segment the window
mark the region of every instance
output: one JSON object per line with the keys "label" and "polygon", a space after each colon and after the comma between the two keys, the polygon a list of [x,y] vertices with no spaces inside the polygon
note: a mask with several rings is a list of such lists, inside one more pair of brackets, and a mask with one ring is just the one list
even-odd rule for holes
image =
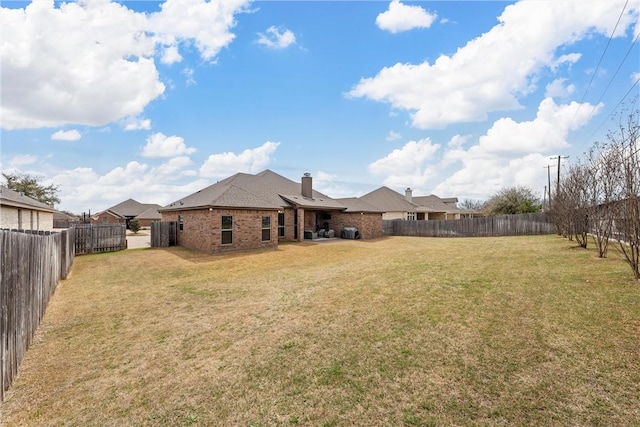
{"label": "window", "polygon": [[182,215],[178,215],[178,227],[181,232],[184,228],[184,224],[183,217]]}
{"label": "window", "polygon": [[410,221],[416,220],[416,212],[407,212],[407,220],[412,220]]}
{"label": "window", "polygon": [[270,241],[271,239],[271,217],[269,216],[263,216],[262,219],[262,241]]}
{"label": "window", "polygon": [[283,212],[279,213],[278,214],[278,237],[284,237],[285,235],[285,215]]}
{"label": "window", "polygon": [[233,216],[222,216],[221,225],[221,244],[233,244]]}

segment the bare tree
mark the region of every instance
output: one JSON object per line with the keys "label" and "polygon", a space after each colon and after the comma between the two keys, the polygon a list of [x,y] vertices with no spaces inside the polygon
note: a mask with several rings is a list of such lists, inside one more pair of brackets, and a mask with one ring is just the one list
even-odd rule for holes
{"label": "bare tree", "polygon": [[614,232],[619,242],[619,246],[624,258],[632,269],[636,279],[640,280],[640,143],[638,139],[640,135],[640,115],[637,109],[621,120],[617,131],[609,133],[608,137],[611,149],[612,162],[617,168],[619,180],[614,195],[615,199],[612,203],[614,218]]}
{"label": "bare tree", "polygon": [[599,258],[605,258],[607,254],[612,228],[613,217],[611,207],[613,192],[616,186],[617,170],[613,161],[608,155],[610,152],[606,145],[595,144],[587,154],[586,161],[587,172],[588,176],[587,188],[589,212],[589,227],[594,239]]}

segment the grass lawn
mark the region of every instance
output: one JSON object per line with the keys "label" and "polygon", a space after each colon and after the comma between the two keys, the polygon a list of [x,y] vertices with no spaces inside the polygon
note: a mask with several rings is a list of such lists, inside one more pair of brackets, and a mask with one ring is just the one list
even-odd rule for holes
{"label": "grass lawn", "polygon": [[452,239],[394,237],[373,241],[285,244],[274,250],[212,256],[177,248],[133,250],[77,257],[70,278],[62,282],[48,308],[42,324],[1,409],[0,421],[3,425],[128,426],[150,425],[245,426],[510,426],[514,425],[575,426],[638,426],[640,422],[640,288],[627,265],[617,258],[599,260],[594,251],[575,248],[573,243],[556,236]]}

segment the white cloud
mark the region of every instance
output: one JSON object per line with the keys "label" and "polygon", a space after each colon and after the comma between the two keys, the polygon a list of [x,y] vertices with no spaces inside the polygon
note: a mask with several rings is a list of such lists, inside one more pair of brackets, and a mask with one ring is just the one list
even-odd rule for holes
{"label": "white cloud", "polygon": [[179,157],[171,160],[158,167],[150,169],[148,165],[135,162],[130,162],[123,167],[117,167],[100,176],[95,170],[89,167],[80,167],[70,170],[60,171],[49,180],[60,187],[61,208],[79,214],[90,210],[92,214],[108,208],[127,199],[132,198],[143,203],[156,203],[164,206],[174,200],[194,192],[207,186],[211,182],[201,179],[184,182],[176,182],[179,178],[193,176],[187,168],[192,164],[187,158]]}
{"label": "white cloud", "polygon": [[264,33],[258,33],[257,43],[272,49],[284,49],[296,43],[296,39],[293,32],[287,29],[281,31],[274,26],[270,26]]}
{"label": "white cloud", "polygon": [[634,73],[629,77],[631,77],[631,81],[632,83],[636,83],[636,82],[640,81],[640,72],[636,72],[638,73]]}
{"label": "white cloud", "polygon": [[454,135],[447,144],[447,148],[450,149],[457,149],[462,147],[471,138],[470,135]]}
{"label": "white cloud", "polygon": [[193,176],[198,172],[188,169],[194,162],[187,156],[178,156],[170,159],[166,162],[155,168],[151,171],[152,175],[156,176],[158,180],[169,181],[174,181],[179,179],[184,176]]}
{"label": "white cloud", "polygon": [[125,131],[142,130],[151,130],[151,120],[147,119],[143,119],[131,117],[125,121],[124,129]]}
{"label": "white cloud", "polygon": [[[476,144],[465,150],[460,147],[450,149],[442,156],[448,164],[460,162],[460,168],[436,187],[434,191],[444,194],[462,195],[473,198],[487,198],[501,188],[523,185],[535,189],[545,186],[547,172],[542,168],[547,164],[549,155],[570,147],[567,141],[568,133],[585,125],[588,121],[594,107],[589,104],[580,105],[574,102],[566,105],[556,105],[550,97],[540,102],[536,118],[530,121],[516,122],[510,118],[498,119],[485,135],[481,136]],[[595,108],[596,112],[603,108],[601,104]]]}
{"label": "white cloud", "polygon": [[[439,128],[455,123],[486,120],[488,112],[521,109],[518,99],[532,92],[539,73],[546,67],[552,69],[558,66],[558,62],[570,62],[578,59],[574,54],[555,56],[557,50],[589,36],[595,32],[609,36],[617,21],[624,2],[610,1],[590,2],[588,8],[579,2],[569,1],[547,2],[523,1],[506,7],[499,19],[500,23],[484,34],[470,41],[451,56],[442,55],[432,63],[410,64],[399,63],[382,69],[375,77],[361,79],[346,96],[361,97],[390,103],[393,108],[411,111],[412,125],[419,128]],[[639,10],[630,9],[621,19],[616,35],[624,34],[625,29],[637,22]]]}
{"label": "white cloud", "polygon": [[272,142],[268,141],[262,145],[253,149],[247,149],[238,154],[231,152],[210,155],[200,169],[200,176],[210,178],[222,178],[227,177],[238,172],[255,173],[259,172],[265,168],[270,163],[272,154],[273,155],[280,144],[279,142]]}
{"label": "white cloud", "polygon": [[203,0],[166,0],[161,11],[149,15],[128,9],[125,5],[108,1],[86,1],[55,4],[53,0],[32,1],[23,9],[0,8],[0,26],[2,82],[2,103],[0,107],[0,126],[5,129],[55,127],[70,124],[101,126],[128,116],[138,116],[149,103],[163,94],[165,90],[154,61],[156,49],[162,50],[161,61],[171,63],[179,60],[178,46],[182,43],[193,43],[204,60],[213,61],[218,53],[233,40],[234,36],[230,31],[235,25],[234,15],[245,11],[249,0],[226,0],[222,2],[207,2]]}
{"label": "white cloud", "polygon": [[51,135],[51,139],[53,140],[74,141],[81,139],[81,135],[79,131],[74,129],[72,130],[66,131],[60,130]]}
{"label": "white cloud", "polygon": [[232,0],[216,1],[194,0],[168,0],[161,5],[161,11],[149,16],[150,28],[155,34],[157,40],[165,46],[165,55],[168,61],[177,58],[174,51],[167,53],[167,49],[178,46],[182,42],[195,41],[195,45],[203,59],[213,61],[221,49],[229,45],[236,36],[229,31],[236,25],[235,15],[246,11],[249,4],[249,0]]}
{"label": "white cloud", "polygon": [[153,134],[148,138],[145,146],[142,151],[142,156],[147,157],[173,157],[186,154],[188,155],[193,153],[197,150],[191,147],[187,147],[182,137],[176,136],[167,136],[160,132]]}
{"label": "white cloud", "polygon": [[337,176],[323,171],[318,171],[313,180],[313,188],[332,198],[354,197],[353,190],[347,186],[336,181]]}
{"label": "white cloud", "polygon": [[575,85],[571,84],[566,85],[566,78],[558,78],[553,81],[546,86],[545,91],[545,98],[554,98],[552,97],[567,98],[576,91]]}
{"label": "white cloud", "polygon": [[194,73],[195,73],[193,69],[189,67],[187,67],[183,69],[182,73],[185,77],[187,86],[195,85],[196,81],[194,77]]}
{"label": "white cloud", "polygon": [[384,177],[384,184],[400,191],[409,186],[417,193],[434,193],[439,195],[478,199],[485,199],[500,189],[517,185],[525,185],[535,190],[540,189],[540,195],[547,180],[547,171],[543,168],[547,163],[549,156],[570,148],[567,140],[569,133],[586,125],[590,119],[592,111],[599,112],[603,106],[594,107],[587,103],[581,105],[574,102],[558,106],[550,97],[539,103],[537,114],[532,120],[519,122],[507,117],[495,121],[489,130],[472,143],[470,135],[455,135],[443,146],[434,143],[428,138],[408,143],[369,165],[370,173]]}
{"label": "white cloud", "polygon": [[174,46],[169,46],[164,48],[162,52],[161,62],[168,65],[182,61],[182,57],[180,54],[177,46],[173,45]]}
{"label": "white cloud", "polygon": [[423,186],[433,175],[435,167],[428,165],[435,162],[435,156],[440,149],[440,144],[433,144],[429,138],[427,138],[417,141],[410,141],[401,148],[394,150],[385,157],[374,162],[369,165],[369,171],[375,175],[385,175],[384,184],[393,187],[403,187],[410,186],[412,187]]}
{"label": "white cloud", "polygon": [[390,142],[400,139],[401,139],[401,134],[397,132],[391,130],[385,139]]}
{"label": "white cloud", "polygon": [[23,155],[17,155],[12,158],[8,161],[8,169],[12,169],[30,165],[36,163],[38,159],[36,156],[29,154]]}
{"label": "white cloud", "polygon": [[34,1],[24,9],[0,9],[3,26],[0,32],[2,40],[2,127],[8,129],[57,126],[69,123],[92,125],[102,125],[129,115],[137,115],[151,101],[165,91],[153,62],[154,42],[144,32],[146,17],[117,3],[99,2],[64,3],[57,9],[52,1]]}
{"label": "white cloud", "polygon": [[431,26],[437,16],[430,13],[421,7],[405,5],[398,0],[393,0],[389,5],[388,10],[378,15],[376,19],[376,24],[380,29],[388,31],[392,33],[396,33],[409,30],[416,28],[427,28]]}

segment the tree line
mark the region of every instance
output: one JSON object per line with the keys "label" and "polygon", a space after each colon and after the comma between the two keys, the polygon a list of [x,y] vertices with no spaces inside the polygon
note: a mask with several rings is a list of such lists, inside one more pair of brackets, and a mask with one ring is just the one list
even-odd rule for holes
{"label": "tree line", "polygon": [[630,265],[636,279],[640,280],[640,143],[638,139],[640,132],[639,110],[635,109],[629,113],[625,113],[617,118],[616,128],[607,133],[606,142],[596,143],[576,162],[570,165],[563,179],[557,185],[556,193],[552,196],[549,213],[557,228],[559,234],[577,242],[579,246],[586,248],[590,240],[594,242],[599,257],[606,257],[611,243],[617,246],[626,262]]}

